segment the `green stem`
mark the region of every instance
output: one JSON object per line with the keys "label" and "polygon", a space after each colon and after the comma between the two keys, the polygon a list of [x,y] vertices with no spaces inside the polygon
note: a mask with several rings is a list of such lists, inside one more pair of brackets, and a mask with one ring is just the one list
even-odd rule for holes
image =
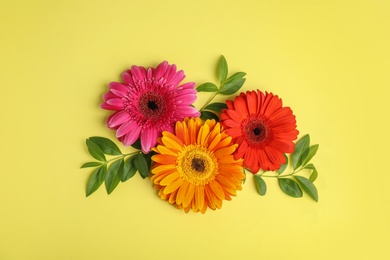
{"label": "green stem", "polygon": [[215,92],[207,101],[204,106],[203,105],[199,111],[201,111],[199,112],[203,111],[203,110],[215,97],[219,92],[219,90]]}
{"label": "green stem", "polygon": [[117,159],[125,158],[127,156],[134,155],[132,154],[140,153],[140,151],[136,151],[136,152],[129,153],[120,155],[105,162],[107,164],[112,161],[119,160]]}
{"label": "green stem", "polygon": [[301,171],[302,170],[304,169],[301,167],[297,169],[292,172],[293,173],[278,175],[264,175],[264,174],[266,171],[260,174],[261,177],[278,178],[281,178],[289,176],[292,176],[297,173]]}
{"label": "green stem", "polygon": [[280,178],[284,177],[291,176],[296,173],[289,173],[291,174],[279,175],[261,175],[261,177],[274,178]]}

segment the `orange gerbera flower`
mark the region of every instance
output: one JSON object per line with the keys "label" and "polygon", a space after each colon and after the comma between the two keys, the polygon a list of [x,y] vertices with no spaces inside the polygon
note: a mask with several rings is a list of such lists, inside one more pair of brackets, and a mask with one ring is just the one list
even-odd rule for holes
{"label": "orange gerbera flower", "polygon": [[221,113],[221,125],[226,128],[226,133],[233,137],[233,141],[240,145],[234,155],[234,159],[243,158],[244,160],[243,165],[253,173],[257,173],[260,169],[273,171],[279,169],[282,164],[287,163],[283,153],[291,153],[295,150],[293,141],[296,139],[299,132],[296,128],[296,120],[290,108],[282,106],[282,101],[278,96],[266,92],[265,94],[258,90],[239,94],[233,101],[226,101],[228,108]]}
{"label": "orange gerbera flower", "polygon": [[223,200],[231,200],[231,196],[235,196],[237,190],[241,190],[242,181],[245,177],[243,171],[241,159],[236,160],[232,155],[238,146],[232,143],[232,138],[222,131],[220,124],[213,120],[208,120],[203,124],[200,118],[190,119],[186,118],[184,121],[176,123],[174,134],[164,131],[162,137],[158,141],[158,145],[152,150],[159,153],[151,157],[155,163],[152,170],[152,175],[151,179],[154,183],[160,197],[180,209],[184,209],[186,213],[191,209],[195,212],[200,212],[205,213],[208,207],[212,209],[221,208]]}

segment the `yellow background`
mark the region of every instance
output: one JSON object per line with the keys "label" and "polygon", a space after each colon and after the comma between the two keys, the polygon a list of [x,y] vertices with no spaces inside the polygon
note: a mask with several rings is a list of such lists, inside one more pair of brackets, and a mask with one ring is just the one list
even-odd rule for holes
{"label": "yellow background", "polygon": [[[0,107],[1,111],[0,144],[0,259],[389,259],[389,183],[388,160],[389,138],[388,115],[390,44],[390,2],[386,0],[274,1],[253,0],[231,1],[222,0],[172,1],[94,1],[2,0],[0,4]],[[120,74],[132,65],[155,66],[164,59],[186,71],[187,80],[199,83],[216,80],[215,66],[221,53],[227,58],[231,73],[241,70],[247,72],[246,90],[258,88],[278,94],[295,113],[301,135],[309,133],[313,144],[321,144],[314,161],[320,174],[316,183],[320,198],[317,204],[306,195],[300,199],[294,199],[282,194],[275,179],[267,179],[268,193],[264,198],[256,193],[253,176],[249,175],[242,191],[230,202],[225,202],[221,210],[209,211],[205,214],[185,214],[159,199],[149,180],[143,180],[138,176],[122,184],[108,197],[103,186],[92,196],[85,198],[85,186],[92,169],[80,169],[81,164],[91,160],[84,143],[87,137],[97,135],[114,139],[115,133],[105,127],[105,121],[110,112],[100,109],[101,97],[108,90],[107,83],[120,80]],[[199,108],[208,96],[201,94],[196,104]]]}

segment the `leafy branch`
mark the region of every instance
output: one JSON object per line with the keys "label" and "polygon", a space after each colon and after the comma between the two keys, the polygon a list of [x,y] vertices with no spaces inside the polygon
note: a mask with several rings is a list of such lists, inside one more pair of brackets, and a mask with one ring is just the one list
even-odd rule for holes
{"label": "leafy branch", "polygon": [[[267,186],[263,178],[277,178],[278,180],[279,186],[284,193],[292,197],[302,197],[303,194],[302,190],[318,203],[318,191],[313,182],[318,178],[318,172],[315,166],[311,163],[309,163],[316,153],[319,147],[318,144],[310,146],[310,137],[308,134],[304,136],[296,143],[294,151],[291,155],[292,172],[287,174],[283,174],[289,163],[289,158],[285,155],[286,161],[273,175],[265,174],[267,171],[262,172],[254,175],[257,191],[262,196],[266,194]],[[310,177],[308,178],[297,175],[295,175],[302,171],[310,171]]]}
{"label": "leafy branch", "polygon": [[218,65],[219,87],[215,84],[210,82],[205,83],[200,85],[196,88],[198,92],[208,92],[213,93],[203,106],[200,108],[201,116],[200,116],[203,120],[210,119],[214,119],[219,122],[219,118],[217,114],[227,107],[226,103],[218,102],[210,103],[218,94],[225,95],[231,95],[237,92],[243,85],[246,79],[243,77],[247,74],[243,72],[237,72],[232,75],[228,78],[228,67],[227,62],[224,56],[222,55],[219,61]]}
{"label": "leafy branch", "polygon": [[[136,173],[138,171],[140,175],[144,179],[149,176],[152,153],[144,154],[139,150],[140,148],[139,140],[132,146],[138,150],[130,153],[123,154],[116,144],[109,139],[102,137],[91,137],[85,140],[88,150],[92,157],[96,159],[97,161],[88,162],[83,164],[81,168],[95,167],[95,169],[88,180],[86,192],[87,197],[93,193],[105,182],[106,190],[109,195],[117,186],[120,182],[124,182],[133,177]],[[112,156],[114,158],[107,160],[106,155]]]}

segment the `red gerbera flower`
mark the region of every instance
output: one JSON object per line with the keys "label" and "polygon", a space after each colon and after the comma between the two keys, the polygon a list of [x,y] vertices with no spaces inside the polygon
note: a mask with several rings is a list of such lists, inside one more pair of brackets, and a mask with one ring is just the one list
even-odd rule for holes
{"label": "red gerbera flower", "polygon": [[279,169],[282,164],[287,163],[283,153],[291,153],[295,150],[293,141],[297,138],[299,132],[296,128],[296,120],[290,108],[282,106],[282,101],[278,96],[271,93],[263,93],[258,90],[239,94],[233,101],[227,100],[228,109],[223,110],[221,116],[221,124],[225,127],[226,133],[233,137],[233,142],[237,143],[239,147],[234,155],[235,159],[244,158],[243,165],[253,173],[257,173],[260,169],[273,171]]}

